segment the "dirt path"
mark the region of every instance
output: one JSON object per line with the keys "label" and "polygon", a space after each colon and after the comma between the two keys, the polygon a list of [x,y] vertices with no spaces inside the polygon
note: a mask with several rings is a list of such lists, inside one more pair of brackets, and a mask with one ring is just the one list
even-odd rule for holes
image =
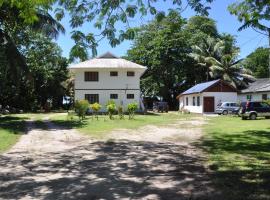
{"label": "dirt path", "polygon": [[8,152],[0,156],[0,199],[108,199],[144,199],[155,200],[162,199],[166,200],[197,199],[210,199],[213,195],[208,173],[202,164],[204,160],[201,153],[191,143],[198,140],[201,136],[201,125],[206,122],[201,118],[188,121],[180,121],[166,127],[147,126],[136,130],[120,130],[114,131],[105,139],[115,139],[107,141],[95,141],[79,134],[74,130],[60,128],[47,121],[45,123],[47,130],[36,128],[32,122],[28,122],[29,132]]}

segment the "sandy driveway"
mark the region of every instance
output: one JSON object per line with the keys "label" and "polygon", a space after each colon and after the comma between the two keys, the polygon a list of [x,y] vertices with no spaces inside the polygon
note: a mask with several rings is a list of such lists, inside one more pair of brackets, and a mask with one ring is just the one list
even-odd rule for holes
{"label": "sandy driveway", "polygon": [[201,118],[197,118],[190,121],[180,121],[166,127],[148,126],[135,130],[117,130],[110,133],[105,140],[99,141],[93,140],[78,133],[74,130],[60,128],[46,120],[47,130],[37,129],[32,122],[28,122],[29,132],[8,152],[0,156],[0,199],[93,199],[161,199],[167,200],[196,199],[210,199],[213,195],[207,171],[202,164],[204,159],[196,147],[191,144],[197,141],[202,135],[200,126],[206,122]]}

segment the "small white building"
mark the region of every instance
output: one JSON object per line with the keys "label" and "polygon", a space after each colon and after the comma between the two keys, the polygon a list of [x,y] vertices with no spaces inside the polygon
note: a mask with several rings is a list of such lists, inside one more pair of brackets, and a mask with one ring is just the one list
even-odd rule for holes
{"label": "small white building", "polygon": [[130,103],[137,102],[139,106],[143,106],[141,103],[140,82],[140,78],[145,71],[146,67],[129,61],[124,59],[119,58],[108,52],[103,55],[93,59],[89,60],[70,66],[69,68],[75,75],[75,100],[80,100],[84,99],[88,100],[90,104],[97,102],[103,105],[103,111],[105,108],[105,106],[109,100],[114,100],[117,105],[122,105],[125,107]]}
{"label": "small white building", "polygon": [[270,99],[270,79],[268,78],[264,78],[262,79],[258,79],[254,82],[250,84],[248,88],[241,91],[238,95],[238,100],[242,102],[249,101],[259,101],[266,100]]}
{"label": "small white building", "polygon": [[237,91],[234,87],[227,83],[221,80],[213,80],[215,81],[211,81],[203,83],[198,84],[177,96],[177,97],[179,101],[179,110],[185,109],[193,113],[214,113],[216,108],[217,108],[218,103],[223,102],[237,102]]}

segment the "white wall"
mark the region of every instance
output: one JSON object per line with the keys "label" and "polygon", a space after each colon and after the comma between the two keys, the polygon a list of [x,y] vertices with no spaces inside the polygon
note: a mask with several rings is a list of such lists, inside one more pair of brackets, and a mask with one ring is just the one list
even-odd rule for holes
{"label": "white wall", "polygon": [[238,101],[244,102],[248,100],[247,97],[247,95],[251,95],[252,96],[251,100],[254,101],[262,101],[262,94],[267,94],[268,99],[270,99],[270,92],[261,92],[259,93],[252,93],[242,94],[238,94]]}
{"label": "white wall", "polygon": [[238,102],[237,99],[237,93],[235,92],[204,92],[203,95],[205,97],[209,96],[210,97],[215,97],[215,108],[216,110],[217,106],[220,102]]}
{"label": "white wall", "polygon": [[[90,69],[77,69],[75,72],[75,88],[78,89],[130,89],[139,89],[140,87],[140,77],[143,72],[144,71],[138,70],[137,71],[130,69],[132,70],[124,69],[96,69],[92,68]],[[86,71],[98,71],[99,73],[99,81],[97,82],[90,82],[92,81],[85,82],[84,79],[84,72],[88,72]],[[110,76],[110,71],[118,71],[118,76]],[[135,76],[127,76],[127,71],[135,71]]]}
{"label": "white wall", "polygon": [[[202,113],[203,106],[201,105],[203,105],[203,101],[202,96],[201,94],[190,94],[192,95],[187,95],[179,98],[179,109],[183,108],[188,110],[193,113]],[[198,95],[200,98],[200,106],[197,105],[197,99]],[[193,97],[195,97],[195,106],[193,106]],[[186,98],[188,98],[188,107],[186,104]]]}
{"label": "white wall", "polygon": [[[221,102],[237,102],[237,93],[235,92],[203,92],[205,93],[197,94],[186,95],[179,98],[179,109],[181,109],[184,105],[184,109],[186,109],[193,113],[203,113],[203,97],[214,97],[215,99],[215,104],[214,102],[215,108],[215,109],[217,108],[217,104]],[[197,106],[197,100],[197,96],[200,96],[200,106]],[[186,102],[186,97],[188,97],[188,100],[189,104],[187,107]],[[196,106],[193,106],[193,97],[195,97],[195,104]]]}
{"label": "white wall", "polygon": [[[99,103],[103,106],[102,111],[106,111],[106,105],[107,103],[110,99],[110,94],[118,94],[118,99],[111,99],[118,105],[123,105],[126,109],[127,104],[135,102],[139,104],[137,105],[140,106],[139,102],[140,98],[140,91],[138,90],[130,90],[126,91],[120,90],[77,90],[75,93],[75,100],[78,100],[85,99],[85,94],[99,94]],[[127,99],[126,96],[128,94],[134,94],[134,99]]]}
{"label": "white wall", "polygon": [[[128,69],[96,69],[92,68],[90,69],[78,69],[74,71],[75,75],[75,100],[80,100],[85,99],[85,94],[99,94],[99,102],[103,107],[102,111],[105,111],[106,104],[110,99],[110,94],[118,94],[118,99],[113,99],[116,103],[118,105],[122,104],[125,108],[128,103],[136,102],[140,107],[140,77],[144,70]],[[98,82],[90,82],[92,81],[86,82],[84,80],[84,72],[89,71],[99,71],[99,78]],[[110,71],[117,71],[119,76],[110,76]],[[127,71],[134,71],[136,76],[127,76]],[[126,96],[128,94],[134,94],[134,99],[127,99]]]}

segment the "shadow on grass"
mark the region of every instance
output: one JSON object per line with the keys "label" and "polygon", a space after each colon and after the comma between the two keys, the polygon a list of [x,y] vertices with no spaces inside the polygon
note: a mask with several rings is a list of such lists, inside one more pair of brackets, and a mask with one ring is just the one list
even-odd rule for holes
{"label": "shadow on grass", "polygon": [[26,130],[25,124],[25,120],[29,118],[16,117],[14,116],[3,116],[5,117],[0,117],[0,128],[3,129],[4,129],[14,134],[21,134],[25,132]]}
{"label": "shadow on grass", "polygon": [[[104,199],[108,200],[121,199],[178,200],[193,200],[198,199],[202,200],[219,199],[217,190],[213,192],[207,171],[202,164],[204,160],[197,155],[186,152],[188,147],[181,145],[162,143],[123,141],[116,142],[94,142],[71,149],[67,151],[47,153],[34,158],[29,156],[19,157],[0,157],[0,199],[19,199],[23,198],[44,199]],[[17,170],[11,170],[19,165],[24,166]],[[4,173],[5,169],[10,169],[10,173]],[[22,152],[14,152],[15,156]]]}
{"label": "shadow on grass", "polygon": [[250,130],[237,134],[221,134],[217,132],[211,134],[213,139],[205,139],[202,144],[202,148],[212,156],[212,160],[214,164],[209,167],[214,171],[212,179],[217,188],[222,192],[225,198],[223,199],[229,199],[266,200],[270,200],[270,131],[254,130]]}

